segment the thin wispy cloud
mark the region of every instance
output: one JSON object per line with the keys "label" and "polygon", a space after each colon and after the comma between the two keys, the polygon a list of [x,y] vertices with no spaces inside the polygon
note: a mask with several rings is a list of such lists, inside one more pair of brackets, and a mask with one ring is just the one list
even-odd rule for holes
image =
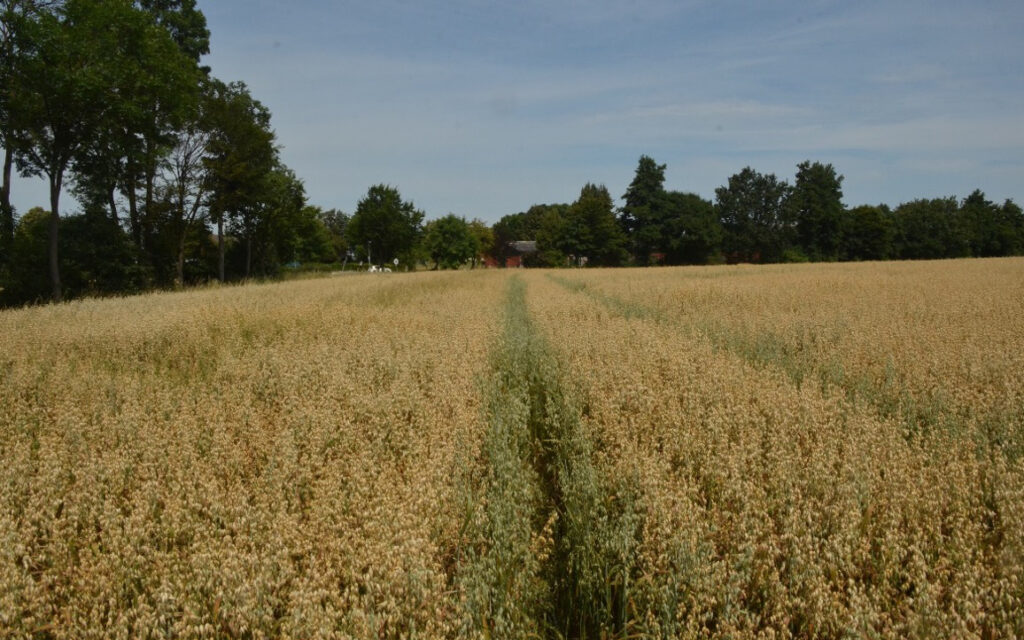
{"label": "thin wispy cloud", "polygon": [[1018,2],[959,3],[955,2],[678,2],[663,0],[492,3],[481,0],[382,0],[375,2],[313,0],[296,3],[198,0],[212,31],[212,53],[206,61],[221,80],[245,80],[255,96],[270,108],[285,162],[303,178],[311,203],[351,211],[370,185],[381,182],[397,185],[432,217],[450,212],[492,220],[539,202],[571,201],[585,181],[605,182],[613,194],[623,194],[641,153],[668,164],[668,186],[713,197],[714,189],[746,165],[790,179],[798,162],[809,159],[833,163],[843,175],[847,204],[905,201],[982,189],[993,199],[1024,198],[1024,78],[1023,5]]}

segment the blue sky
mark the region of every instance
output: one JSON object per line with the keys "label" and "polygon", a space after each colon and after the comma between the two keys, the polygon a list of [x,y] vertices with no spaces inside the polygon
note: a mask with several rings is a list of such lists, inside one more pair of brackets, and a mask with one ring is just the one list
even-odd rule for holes
{"label": "blue sky", "polygon": [[[222,81],[242,80],[271,111],[283,159],[304,180],[310,203],[351,212],[372,183],[394,184],[432,219],[450,212],[491,222],[536,203],[573,201],[586,181],[605,184],[616,198],[624,193],[642,153],[668,165],[665,186],[714,199],[714,189],[745,166],[791,180],[797,163],[807,159],[832,163],[842,175],[847,205],[884,202],[893,205],[919,197],[963,196],[980,187],[991,200],[1024,197],[1024,2],[677,2],[659,0],[486,2],[481,0],[272,1],[264,0],[198,0],[212,31],[212,52],[204,61]],[[45,202],[45,184],[38,183],[36,200]],[[33,204],[15,194],[20,211]]]}

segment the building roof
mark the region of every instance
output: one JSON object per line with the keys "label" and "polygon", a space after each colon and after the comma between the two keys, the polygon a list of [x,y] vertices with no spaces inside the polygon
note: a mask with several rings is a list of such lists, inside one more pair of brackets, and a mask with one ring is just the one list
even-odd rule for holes
{"label": "building roof", "polygon": [[509,243],[509,247],[520,253],[532,253],[537,251],[537,241],[514,241]]}

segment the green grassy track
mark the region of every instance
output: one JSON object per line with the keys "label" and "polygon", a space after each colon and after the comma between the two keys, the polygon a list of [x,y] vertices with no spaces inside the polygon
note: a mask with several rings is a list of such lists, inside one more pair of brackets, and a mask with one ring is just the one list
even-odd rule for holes
{"label": "green grassy track", "polygon": [[633,570],[635,548],[640,522],[629,487],[605,487],[592,464],[592,446],[580,423],[580,403],[566,383],[563,369],[531,322],[525,300],[525,285],[517,278],[510,282],[506,305],[504,333],[494,351],[487,401],[489,430],[484,442],[485,475],[482,479],[470,550],[460,571],[459,585],[465,594],[465,627],[495,637],[605,637],[623,633],[627,626],[627,595]]}

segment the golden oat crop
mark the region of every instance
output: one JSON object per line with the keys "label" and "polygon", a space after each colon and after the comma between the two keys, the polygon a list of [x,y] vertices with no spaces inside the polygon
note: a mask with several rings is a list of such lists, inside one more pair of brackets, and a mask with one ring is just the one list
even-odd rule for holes
{"label": "golden oat crop", "polygon": [[552,343],[559,345],[588,399],[587,420],[601,469],[610,476],[639,475],[644,524],[632,593],[633,627],[639,634],[671,637],[746,636],[1019,637],[1024,631],[1024,465],[1021,454],[1024,353],[1024,260],[932,263],[554,273],[531,281],[534,308]]}
{"label": "golden oat crop", "polygon": [[12,637],[355,637],[444,636],[452,630],[456,604],[447,584],[464,509],[452,479],[473,455],[483,434],[479,387],[498,322],[491,312],[502,302],[498,273],[347,277],[73,304],[0,313],[0,631]]}
{"label": "golden oat crop", "polygon": [[0,313],[0,637],[653,637],[1022,637],[1024,625],[1024,259],[924,263],[357,276],[72,304]]}
{"label": "golden oat crop", "polygon": [[1003,427],[1024,425],[1024,333],[1020,319],[1024,313],[1024,268],[1019,258],[985,260],[750,267],[740,266],[657,270],[575,274],[571,284],[623,314],[666,322],[711,341],[715,347],[786,372],[795,383],[819,383],[869,401],[884,414],[899,417],[909,431],[939,427],[987,431],[992,438],[1019,438],[1011,444],[1017,453],[1024,454],[1020,433],[991,433]]}

